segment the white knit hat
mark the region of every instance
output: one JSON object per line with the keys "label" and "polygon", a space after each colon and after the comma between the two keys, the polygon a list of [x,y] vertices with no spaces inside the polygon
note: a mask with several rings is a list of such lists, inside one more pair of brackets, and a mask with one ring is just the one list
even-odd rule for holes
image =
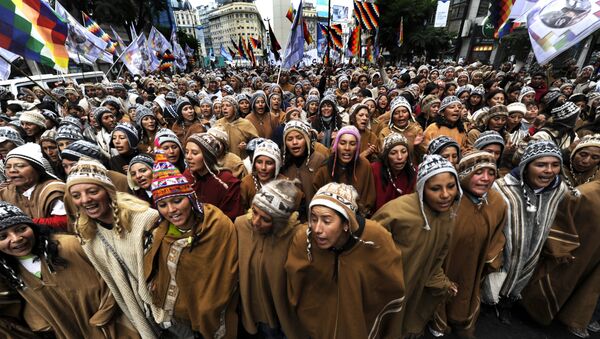
{"label": "white knit hat", "polygon": [[19,118],[20,123],[21,122],[25,122],[34,124],[42,128],[46,128],[46,124],[45,123],[46,119],[40,112],[36,111],[25,111],[23,112],[22,112]]}
{"label": "white knit hat", "polygon": [[54,179],[59,179],[54,173],[50,164],[43,154],[40,145],[35,143],[27,143],[12,150],[7,154],[6,161],[13,158],[19,158],[27,161],[37,170],[40,175],[46,175]]}
{"label": "white knit hat", "polygon": [[252,161],[252,165],[253,170],[256,159],[260,156],[267,156],[275,161],[275,171],[274,178],[277,178],[281,167],[281,163],[282,163],[280,150],[277,144],[271,140],[265,140],[257,146],[254,152]]}

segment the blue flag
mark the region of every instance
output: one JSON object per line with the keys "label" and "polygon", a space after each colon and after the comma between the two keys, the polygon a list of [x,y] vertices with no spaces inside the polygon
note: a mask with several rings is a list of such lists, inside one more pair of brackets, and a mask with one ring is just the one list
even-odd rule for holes
{"label": "blue flag", "polygon": [[221,43],[220,52],[221,56],[227,60],[228,61],[232,61],[233,59],[233,58]]}
{"label": "blue flag", "polygon": [[304,55],[304,33],[302,21],[303,4],[301,0],[295,15],[287,45],[283,55],[283,61],[281,67],[284,69],[289,69],[293,66],[301,61]]}

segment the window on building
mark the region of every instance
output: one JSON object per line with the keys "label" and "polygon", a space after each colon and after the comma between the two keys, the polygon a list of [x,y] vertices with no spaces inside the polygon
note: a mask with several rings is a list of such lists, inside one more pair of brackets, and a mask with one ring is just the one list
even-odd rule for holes
{"label": "window on building", "polygon": [[477,17],[482,17],[487,16],[489,10],[490,2],[492,1],[488,0],[481,0],[479,4],[478,10],[477,13]]}
{"label": "window on building", "polygon": [[451,20],[459,20],[464,18],[467,8],[468,4],[468,0],[453,0],[450,5],[449,10],[448,19]]}

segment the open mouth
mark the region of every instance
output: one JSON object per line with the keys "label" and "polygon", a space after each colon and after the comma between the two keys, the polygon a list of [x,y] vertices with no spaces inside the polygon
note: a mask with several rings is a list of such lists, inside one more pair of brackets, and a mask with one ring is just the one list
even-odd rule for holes
{"label": "open mouth", "polygon": [[353,154],[352,153],[348,153],[344,152],[340,154],[340,158],[345,161],[351,161],[353,156]]}
{"label": "open mouth", "polygon": [[87,214],[91,216],[93,215],[97,215],[99,212],[100,211],[98,203],[94,203],[86,205],[83,206]]}

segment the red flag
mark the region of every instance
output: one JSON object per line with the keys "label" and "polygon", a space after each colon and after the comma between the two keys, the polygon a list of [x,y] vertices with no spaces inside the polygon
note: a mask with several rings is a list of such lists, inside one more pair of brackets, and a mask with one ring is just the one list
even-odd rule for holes
{"label": "red flag", "polygon": [[348,48],[352,55],[358,55],[360,48],[359,33],[360,35],[360,27],[361,26],[357,25],[352,32],[349,37],[348,44]]}
{"label": "red flag", "polygon": [[293,22],[294,16],[292,4],[290,4],[290,6],[286,14],[286,18],[291,22]]}
{"label": "red flag", "polygon": [[312,37],[308,29],[308,27],[305,20],[301,20],[303,21],[303,26],[304,38],[307,44],[310,45],[313,41]]}

